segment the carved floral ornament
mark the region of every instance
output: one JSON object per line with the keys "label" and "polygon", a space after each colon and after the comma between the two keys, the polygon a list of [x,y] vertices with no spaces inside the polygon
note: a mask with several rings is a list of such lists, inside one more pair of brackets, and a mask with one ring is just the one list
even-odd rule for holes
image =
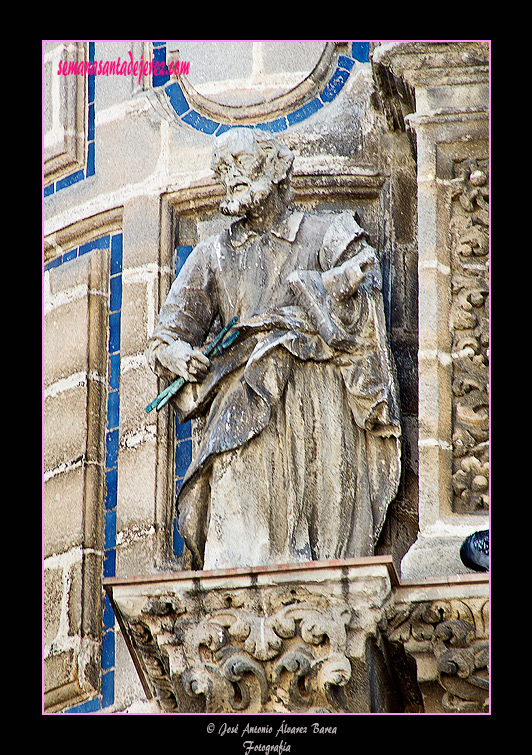
{"label": "carved floral ornament", "polygon": [[402,644],[413,657],[424,655],[429,647],[436,662],[436,678],[443,690],[442,707],[447,713],[484,712],[488,711],[489,687],[489,605],[487,597],[466,600],[457,599],[429,601],[388,606],[379,626],[390,642]]}
{"label": "carved floral ornament", "polygon": [[[388,599],[379,608],[364,599],[351,606],[338,595],[314,594],[298,587],[289,591],[278,588],[264,591],[215,589],[211,592],[149,595],[119,601],[122,626],[134,649],[133,655],[148,697],[155,697],[161,709],[168,712],[265,712],[310,713],[369,712],[368,694],[372,663],[367,666],[367,643],[379,645],[382,658],[392,659],[392,677],[383,674],[382,685],[399,683],[406,712],[441,711],[450,712],[487,712],[489,689],[488,652],[489,620],[487,596],[400,602]],[[417,661],[419,690],[414,691],[412,669],[403,677],[401,655]],[[407,708],[415,697],[420,707]]]}
{"label": "carved floral ornament", "polygon": [[454,508],[458,513],[474,513],[488,508],[489,468],[488,448],[489,414],[488,380],[489,372],[489,287],[488,275],[489,227],[489,183],[488,160],[463,160],[455,168],[455,177],[452,181],[452,198],[450,230],[451,246],[452,298],[450,325],[452,336],[453,380],[453,470]]}
{"label": "carved floral ornament", "polygon": [[179,600],[171,595],[147,599],[141,614],[129,619],[128,624],[136,647],[142,658],[146,673],[162,708],[167,711],[186,710],[211,712],[262,711],[271,697],[274,706],[271,710],[330,712],[348,709],[344,689],[351,677],[351,665],[346,653],[347,636],[346,628],[352,617],[352,609],[345,603],[337,602],[327,608],[305,602],[285,605],[269,614],[263,615],[243,607],[233,607],[231,598],[227,599],[228,606],[194,619]]}

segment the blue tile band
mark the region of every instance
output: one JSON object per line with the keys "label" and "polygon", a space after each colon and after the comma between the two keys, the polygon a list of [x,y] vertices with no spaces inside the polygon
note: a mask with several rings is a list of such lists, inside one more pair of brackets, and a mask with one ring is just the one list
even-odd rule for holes
{"label": "blue tile band", "polygon": [[[342,89],[356,63],[369,62],[369,42],[352,42],[352,57],[340,55],[337,62],[337,67],[321,94],[309,102],[286,115],[267,122],[258,122],[249,126],[272,132],[280,132],[310,117],[324,105],[333,101]],[[170,105],[182,122],[203,133],[219,135],[235,126],[210,119],[197,112],[189,103],[183,91],[177,82],[170,83],[170,75],[166,74],[152,74],[152,85],[156,88],[162,87]],[[45,198],[60,190],[73,185],[95,174],[95,146],[94,105],[95,75],[88,75],[88,111],[87,154],[85,167],[45,187],[44,192]],[[166,63],[166,44],[162,42],[153,42],[153,59],[160,64]],[[89,44],[89,62],[94,63],[94,42]]]}
{"label": "blue tile band", "polygon": [[[337,62],[337,67],[321,93],[307,103],[286,115],[267,122],[258,122],[246,127],[262,129],[266,131],[277,132],[283,131],[311,116],[324,106],[330,103],[336,98],[343,87],[356,63],[369,62],[369,42],[352,42],[352,57],[345,55],[339,55]],[[178,82],[173,82],[166,86],[162,78],[153,76],[153,86],[162,86],[170,105],[182,122],[203,133],[219,135],[235,126],[210,119],[198,113],[188,101],[186,96]],[[164,42],[153,43],[154,49],[154,58],[161,61],[166,60],[166,48]]]}
{"label": "blue tile band", "polygon": [[[175,465],[174,469],[175,491],[175,496],[178,493],[191,460],[192,450],[192,440],[191,421],[180,424],[176,417],[175,422]],[[175,264],[176,274],[177,275],[194,247],[188,245],[186,246],[178,246],[176,249]],[[177,529],[177,517],[175,514],[173,524],[173,552],[176,557],[182,556],[184,543]]]}
{"label": "blue tile band", "polygon": [[352,57],[356,60],[360,62],[369,62],[369,42],[366,41],[362,42],[358,41],[352,43]]}

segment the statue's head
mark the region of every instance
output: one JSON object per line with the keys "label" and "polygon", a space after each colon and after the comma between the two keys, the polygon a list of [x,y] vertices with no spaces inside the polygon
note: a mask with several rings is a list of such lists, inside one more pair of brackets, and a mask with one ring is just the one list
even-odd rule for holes
{"label": "statue's head", "polygon": [[281,200],[286,204],[291,198],[291,190],[289,185],[294,157],[292,152],[275,139],[271,134],[257,129],[245,128],[232,128],[218,137],[213,149],[211,166],[226,188],[226,196],[220,205],[221,212],[228,215],[245,215],[248,211],[260,207],[273,191],[277,191]]}

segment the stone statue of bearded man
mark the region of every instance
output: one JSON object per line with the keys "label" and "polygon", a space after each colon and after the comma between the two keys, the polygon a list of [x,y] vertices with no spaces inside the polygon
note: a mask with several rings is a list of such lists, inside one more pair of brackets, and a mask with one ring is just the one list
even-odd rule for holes
{"label": "stone statue of bearded man", "polygon": [[[196,245],[172,285],[147,348],[148,363],[159,375],[174,379],[177,374],[188,381],[171,402],[180,422],[203,416],[204,428],[177,500],[178,526],[189,552],[189,568],[204,569],[242,567],[372,555],[391,500],[396,494],[400,471],[400,422],[395,372],[385,327],[379,262],[366,234],[349,212],[329,213],[303,212],[289,208],[293,154],[270,135],[255,129],[234,128],[216,138],[212,166],[227,190],[220,211],[237,218],[226,230]],[[215,322],[224,325],[236,315],[239,335],[230,350],[210,360],[201,353]]]}

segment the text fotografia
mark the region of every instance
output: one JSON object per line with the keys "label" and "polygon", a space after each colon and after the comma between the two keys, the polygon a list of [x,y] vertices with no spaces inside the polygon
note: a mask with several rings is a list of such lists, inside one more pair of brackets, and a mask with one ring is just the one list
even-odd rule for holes
{"label": "text fotografia", "polygon": [[157,76],[189,75],[190,62],[177,60],[170,62],[168,66],[165,61],[144,60],[142,55],[139,61],[133,61],[132,52],[128,52],[130,60],[122,60],[119,56],[117,60],[107,61],[76,61],[60,60],[57,72],[58,75],[97,76],[105,76],[120,75],[137,77],[140,84],[142,76],[152,75]]}
{"label": "text fotografia", "polygon": [[323,725],[317,722],[296,726],[289,724],[283,719],[281,725],[253,725],[247,722],[242,728],[240,723],[231,724],[223,723],[217,727],[212,721],[207,726],[207,733],[215,733],[219,736],[227,736],[236,735],[240,737],[245,755],[251,755],[255,752],[270,754],[291,752],[291,744],[282,739],[273,743],[258,742],[250,738],[254,735],[268,735],[278,739],[282,735],[303,735],[307,734],[322,735],[337,735],[337,726]]}

